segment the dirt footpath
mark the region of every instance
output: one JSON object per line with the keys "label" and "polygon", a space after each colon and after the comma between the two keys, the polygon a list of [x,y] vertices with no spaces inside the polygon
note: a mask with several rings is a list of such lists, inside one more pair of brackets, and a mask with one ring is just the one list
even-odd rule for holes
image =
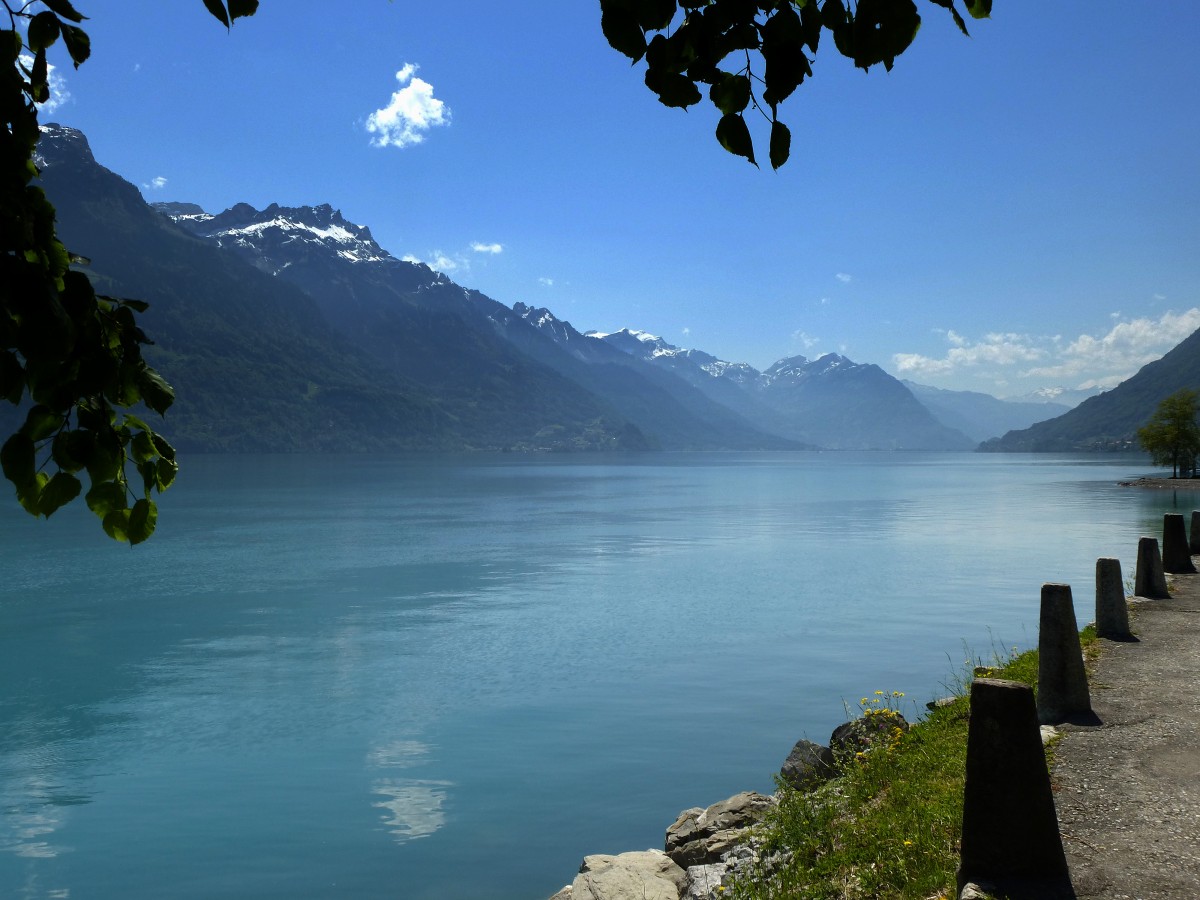
{"label": "dirt footpath", "polygon": [[[1131,629],[1139,640],[1130,643],[1104,642],[1090,679],[1092,704],[1101,726],[1063,726],[1052,775],[1059,821],[1075,891],[1079,898],[1128,898],[1132,900],[1198,900],[1200,896],[1200,575],[1171,576],[1172,600],[1138,601],[1131,607]],[[1092,612],[1079,603],[1077,610],[1080,621],[1090,620]]]}

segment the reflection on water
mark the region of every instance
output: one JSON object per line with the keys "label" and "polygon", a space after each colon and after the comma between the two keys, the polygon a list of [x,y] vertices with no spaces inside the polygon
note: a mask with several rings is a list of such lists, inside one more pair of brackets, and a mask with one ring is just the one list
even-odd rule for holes
{"label": "reflection on water", "polygon": [[[380,818],[397,843],[402,844],[409,841],[430,836],[446,824],[446,815],[444,807],[448,792],[454,785],[450,781],[389,777],[376,779],[371,786],[372,794],[386,799],[372,803],[373,808],[386,810]],[[408,739],[400,739],[372,748],[367,755],[368,766],[377,769],[406,769],[420,766],[429,762],[430,748],[425,742]]]}
{"label": "reflection on water", "polygon": [[[771,775],[800,736],[821,741],[844,716],[842,701],[882,687],[922,700],[939,691],[964,643],[977,650],[1033,641],[1042,581],[1074,582],[1080,620],[1097,556],[1118,556],[1129,575],[1139,534],[1160,531],[1162,512],[1195,504],[1196,496],[1118,488],[1115,482],[1146,472],[1144,461],[937,454],[697,454],[554,458],[480,457],[454,461],[303,458],[193,459],[181,484],[162,499],[159,534],[132,552],[103,541],[88,510],[64,510],[47,524],[0,507],[0,898],[106,900],[243,896],[264,900],[405,894],[407,900],[475,896],[482,867],[493,899],[550,896],[586,854],[651,846],[678,810],[771,785]],[[721,722],[696,740],[696,720]],[[461,847],[472,846],[472,867],[462,866]]]}
{"label": "reflection on water", "polygon": [[451,782],[392,779],[381,779],[372,785],[373,793],[388,799],[373,803],[373,807],[387,810],[381,818],[397,842],[402,843],[431,835],[445,824],[445,813],[443,807]]}

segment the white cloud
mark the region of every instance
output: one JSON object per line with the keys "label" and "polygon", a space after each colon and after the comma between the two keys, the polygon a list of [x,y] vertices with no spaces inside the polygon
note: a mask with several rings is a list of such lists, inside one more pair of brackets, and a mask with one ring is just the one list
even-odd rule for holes
{"label": "white cloud", "polygon": [[1168,312],[1156,319],[1142,318],[1117,323],[1105,334],[1099,337],[1085,334],[1068,341],[1060,335],[1035,336],[1012,333],[992,333],[975,342],[951,330],[940,332],[949,346],[943,357],[931,357],[916,353],[897,353],[891,358],[896,370],[903,375],[922,376],[944,375],[970,368],[989,367],[988,375],[998,381],[1004,377],[1001,370],[1022,365],[1026,367],[1010,373],[1019,377],[1058,382],[1075,382],[1080,389],[1112,387],[1129,377],[1146,364],[1159,358],[1200,327],[1200,307],[1180,313]]}
{"label": "white cloud", "polygon": [[1169,311],[1156,319],[1141,318],[1118,323],[1106,334],[1099,338],[1088,335],[1081,335],[1062,349],[1060,358],[1053,365],[1031,369],[1024,374],[1037,377],[1065,379],[1099,371],[1112,374],[1091,377],[1089,384],[1099,385],[1104,381],[1110,387],[1133,374],[1144,365],[1159,358],[1200,327],[1200,309],[1194,308],[1178,314]]}
{"label": "white cloud", "polygon": [[820,339],[808,335],[802,330],[796,330],[791,335],[792,341],[801,345],[806,350],[810,349],[818,344]]}
{"label": "white cloud", "polygon": [[366,130],[372,134],[371,145],[378,147],[394,146],[400,148],[421,143],[425,137],[425,133],[434,127],[450,125],[451,111],[443,102],[433,96],[433,86],[422,79],[414,77],[418,66],[406,63],[395,75],[402,88],[393,93],[388,105],[371,113],[366,122]]}
{"label": "white cloud", "polygon": [[157,190],[164,188],[168,182],[168,179],[163,176],[157,176],[148,183],[143,183],[143,188]]}
{"label": "white cloud", "polygon": [[434,270],[444,273],[450,273],[461,269],[466,271],[470,268],[469,261],[461,256],[451,256],[440,250],[434,250],[429,255],[429,259],[422,258],[410,253],[401,257],[402,261],[417,264],[425,265]]}
{"label": "white cloud", "polygon": [[463,264],[462,262],[446,255],[439,251],[435,251],[433,260],[428,263],[432,269],[446,273],[452,272],[460,268]]}
{"label": "white cloud", "polygon": [[1022,362],[1031,362],[1042,358],[1046,351],[1036,345],[1036,339],[1015,333],[993,333],[985,335],[981,341],[972,343],[952,330],[947,330],[944,334],[950,346],[944,358],[937,359],[913,353],[898,353],[893,355],[893,363],[900,373],[924,375],[943,374],[962,368],[987,364],[1004,366]]}
{"label": "white cloud", "polygon": [[498,243],[489,243],[473,242],[470,246],[474,252],[494,255],[499,254],[503,251],[503,246]]}
{"label": "white cloud", "polygon": [[[49,92],[49,98],[45,103],[37,104],[38,112],[53,113],[72,100],[71,95],[66,87],[66,81],[58,72],[55,65],[47,63],[47,73]],[[27,54],[20,54],[20,61],[27,68],[32,68],[35,62],[34,57]]]}
{"label": "white cloud", "polygon": [[553,287],[555,283],[553,278],[542,276],[544,277],[539,277],[538,282],[541,285],[545,287]]}
{"label": "white cloud", "polygon": [[691,330],[690,327],[684,326],[681,332],[685,337],[691,334]]}
{"label": "white cloud", "polygon": [[852,281],[852,275],[840,272],[835,275],[836,279],[843,283],[848,283]]}

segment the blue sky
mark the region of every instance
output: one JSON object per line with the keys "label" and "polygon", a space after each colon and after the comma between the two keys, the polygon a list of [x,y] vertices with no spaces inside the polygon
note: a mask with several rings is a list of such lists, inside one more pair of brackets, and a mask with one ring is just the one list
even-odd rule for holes
{"label": "blue sky", "polygon": [[1182,0],[1124,3],[1108,0],[995,0],[994,15],[963,38],[943,11],[922,0],[923,29],[891,73],[857,71],[825,43],[813,76],[782,108],[793,135],[792,159],[781,171],[759,170],[724,152],[712,137],[718,115],[708,102],[687,112],[663,108],[641,82],[642,70],[606,46],[593,0],[528,0],[522,3],[263,0],[259,13],[226,32],[196,0],[78,1],[93,41],[93,57],[77,72],[59,58],[65,101],[42,118],[84,129],[100,162],[141,186],[148,200],[192,200],[214,213],[235,203],[334,204],[394,254],[423,260],[502,302],[546,306],[582,330],[632,327],[761,368],[782,357],[837,352],[923,383],[1012,397],[1043,386],[1111,386],[1200,327],[1200,8]]}

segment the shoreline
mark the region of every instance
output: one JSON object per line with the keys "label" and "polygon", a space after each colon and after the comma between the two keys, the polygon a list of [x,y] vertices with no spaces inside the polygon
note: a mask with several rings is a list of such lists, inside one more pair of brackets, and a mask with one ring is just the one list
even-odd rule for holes
{"label": "shoreline", "polygon": [[1175,478],[1167,476],[1160,477],[1154,476],[1143,476],[1132,480],[1119,481],[1118,485],[1126,487],[1137,487],[1155,489],[1162,489],[1169,488],[1194,490],[1200,492],[1200,478],[1196,477],[1190,478]]}

